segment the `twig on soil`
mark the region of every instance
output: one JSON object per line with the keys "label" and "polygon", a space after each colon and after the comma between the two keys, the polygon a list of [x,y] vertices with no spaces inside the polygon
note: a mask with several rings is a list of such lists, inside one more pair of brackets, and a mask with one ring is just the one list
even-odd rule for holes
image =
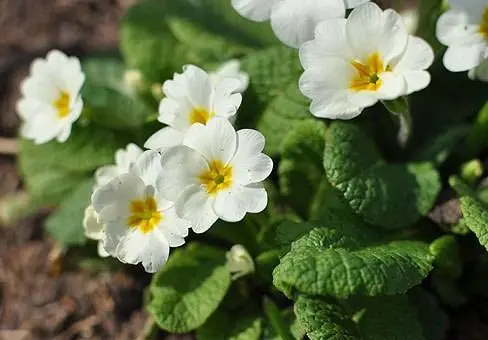
{"label": "twig on soil", "polygon": [[7,155],[16,155],[18,152],[18,143],[16,139],[12,138],[6,138],[0,137],[0,154]]}
{"label": "twig on soil", "polygon": [[53,340],[58,340],[70,338],[77,334],[81,332],[87,331],[95,326],[100,323],[100,318],[96,315],[92,315],[88,317],[71,325],[67,330],[62,333],[58,334]]}

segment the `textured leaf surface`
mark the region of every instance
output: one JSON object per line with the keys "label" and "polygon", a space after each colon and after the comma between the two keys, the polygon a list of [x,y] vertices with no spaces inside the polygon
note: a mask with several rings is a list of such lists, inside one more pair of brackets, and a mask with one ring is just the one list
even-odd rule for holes
{"label": "textured leaf surface", "polygon": [[476,235],[481,245],[488,249],[488,206],[478,198],[474,192],[457,178],[450,178],[450,184],[458,193],[462,197],[460,198],[461,204],[461,209],[463,214],[464,222],[469,229]]}
{"label": "textured leaf surface", "polygon": [[77,185],[69,195],[64,199],[55,213],[49,216],[45,223],[47,230],[51,236],[63,245],[78,245],[83,244],[86,240],[82,223],[85,209],[89,204],[93,186],[94,180],[91,178],[83,181]]}
{"label": "textured leaf surface", "polygon": [[[273,99],[269,104],[257,123],[257,129],[265,135],[266,139],[266,150],[270,155],[275,155],[282,151],[285,147],[286,140],[289,139],[288,135],[291,129],[298,128],[298,124],[306,120],[307,122],[312,121],[312,116],[309,111],[309,102],[301,93],[298,88],[297,81],[293,81],[290,85],[283,89],[283,92]],[[310,132],[313,133],[318,129],[316,128]],[[298,131],[294,134],[301,134]]]}
{"label": "textured leaf surface", "polygon": [[428,245],[420,242],[402,241],[381,244],[383,237],[366,224],[355,220],[355,216],[339,215],[331,213],[321,222],[310,222],[303,224],[284,223],[277,230],[278,240],[283,244],[289,243],[291,237],[296,237],[289,252],[281,258],[280,263],[273,272],[273,281],[275,286],[289,296],[294,290],[313,295],[320,295],[338,297],[392,295],[406,292],[410,288],[420,283],[428,274],[432,267],[433,257],[429,252]]}
{"label": "textured leaf surface", "polygon": [[321,340],[325,339],[336,340],[360,340],[361,336],[357,327],[343,308],[334,303],[328,302],[319,298],[314,298],[303,296],[299,296],[294,307],[295,313],[300,323],[307,333],[308,337],[312,340]]}
{"label": "textured leaf surface", "polygon": [[150,289],[152,298],[149,304],[148,308],[161,328],[167,331],[179,333],[191,331],[203,325],[210,316],[217,308],[226,294],[231,284],[231,276],[225,265],[225,252],[199,244],[191,244],[180,250],[175,251],[161,271],[154,276]]}
{"label": "textured leaf surface", "polygon": [[262,332],[262,320],[259,316],[235,311],[231,313],[223,311],[217,310],[207,321],[204,325],[196,331],[197,340],[259,340]]}
{"label": "textured leaf surface", "polygon": [[307,217],[309,211],[311,202],[318,188],[317,183],[320,183],[325,174],[322,164],[323,151],[325,146],[325,127],[321,122],[312,120],[305,120],[295,125],[285,138],[282,145],[282,157],[279,167],[280,188],[282,193],[287,199],[290,205],[302,216]]}
{"label": "textured leaf surface", "polygon": [[[283,46],[275,46],[247,55],[242,61],[242,68],[249,74],[251,88],[258,100],[258,104],[266,105],[274,98],[282,94],[292,83],[296,84],[302,71],[297,52],[296,50]],[[295,91],[293,96],[299,95]],[[291,100],[294,101],[299,98]]]}
{"label": "textured leaf surface", "polygon": [[423,340],[422,327],[417,317],[417,311],[410,303],[406,296],[384,296],[372,298],[357,298],[345,301],[337,302],[330,299],[325,299],[300,295],[295,304],[295,312],[300,322],[306,330],[309,338],[313,340],[317,339],[356,340]]}
{"label": "textured leaf surface", "polygon": [[86,104],[90,109],[90,119],[102,125],[114,128],[123,129],[127,129],[139,127],[145,123],[147,117],[151,112],[144,102],[140,99],[129,89],[124,86],[124,75],[125,69],[123,64],[119,60],[101,59],[91,59],[83,62],[83,69],[87,77],[83,91],[83,98]]}
{"label": "textured leaf surface", "polygon": [[326,143],[324,159],[325,170],[330,183],[339,190],[354,212],[361,216],[366,222],[388,229],[399,229],[410,225],[428,212],[434,203],[440,188],[440,179],[437,172],[430,163],[404,164],[387,164],[382,159],[372,140],[356,125],[349,123],[336,122],[329,127],[326,134]]}

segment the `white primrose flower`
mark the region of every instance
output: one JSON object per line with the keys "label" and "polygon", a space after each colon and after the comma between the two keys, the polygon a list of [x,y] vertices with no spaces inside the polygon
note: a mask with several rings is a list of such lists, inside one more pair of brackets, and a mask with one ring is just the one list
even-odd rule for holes
{"label": "white primrose flower", "polygon": [[202,233],[209,229],[218,218],[230,222],[242,221],[246,213],[258,213],[264,210],[267,204],[267,194],[261,182],[265,180],[271,173],[273,165],[271,158],[262,153],[265,142],[264,136],[257,131],[249,129],[236,131],[229,121],[220,117],[215,117],[205,125],[197,123],[190,128],[184,139],[183,144],[169,149],[162,154],[162,164],[163,170],[158,185],[160,192],[169,200],[174,201],[177,214],[181,217],[191,221],[192,229],[197,233]]}
{"label": "white primrose flower", "polygon": [[[103,185],[109,182],[118,176],[123,174],[129,172],[130,166],[136,161],[143,151],[137,145],[130,143],[126,148],[117,150],[115,154],[115,165],[108,165],[100,167],[95,173],[95,182],[94,190],[98,187]],[[104,257],[110,256],[103,247],[103,237],[104,231],[103,224],[99,221],[98,216],[92,205],[89,205],[85,210],[83,224],[85,235],[88,238],[98,241],[98,252],[99,256]]]}
{"label": "white primrose flower", "polygon": [[315,28],[321,21],[332,18],[344,18],[347,8],[353,8],[370,0],[261,0],[232,0],[232,4],[235,10],[241,15],[251,20],[261,22],[270,20],[272,28],[278,39],[288,46],[297,48],[307,41],[313,39]]}
{"label": "white primrose flower", "polygon": [[154,151],[145,151],[130,168],[129,172],[118,176],[109,182],[96,189],[92,196],[92,204],[98,216],[99,221],[104,225],[103,248],[111,255],[116,257],[122,262],[132,264],[142,263],[147,272],[156,272],[163,266],[169,255],[169,247],[178,247],[185,243],[184,239],[188,234],[189,222],[181,219],[176,215],[173,203],[163,198],[155,183],[161,172],[161,157],[159,153]]}
{"label": "white primrose flower", "polygon": [[115,164],[111,165],[106,165],[101,167],[97,169],[95,173],[96,187],[103,185],[109,182],[116,177],[125,173],[129,172],[130,168],[137,160],[144,151],[135,144],[131,143],[126,146],[126,149],[118,149],[115,154]]}
{"label": "white primrose flower", "polygon": [[443,58],[443,63],[448,70],[454,72],[468,71],[476,67],[488,58],[488,0],[449,0],[450,9],[439,17],[437,24],[436,31],[437,37],[440,42],[448,47]]}
{"label": "white primrose flower", "polygon": [[182,74],[175,74],[173,79],[165,81],[163,85],[163,91],[166,97],[160,101],[158,120],[168,126],[158,131],[149,138],[144,145],[148,149],[161,151],[169,147],[181,144],[186,132],[192,124],[197,123],[206,124],[212,117],[216,116],[231,119],[235,116],[242,100],[242,95],[238,93],[242,86],[241,81],[234,78],[224,78],[215,83],[207,72],[193,65],[186,65]]}
{"label": "white primrose flower", "polygon": [[231,78],[240,80],[241,85],[237,92],[241,93],[245,91],[249,84],[249,75],[245,72],[240,70],[240,63],[238,59],[233,59],[224,63],[215,71],[210,73],[210,78],[213,84],[217,84],[227,78]]}
{"label": "white primrose flower", "polygon": [[98,241],[98,253],[100,257],[106,257],[110,256],[108,252],[106,252],[103,246],[103,238],[104,234],[103,225],[98,219],[98,215],[92,205],[86,207],[84,214],[83,224],[85,236],[90,239]]}
{"label": "white primrose flower", "polygon": [[79,60],[75,57],[69,57],[56,49],[48,53],[45,59],[36,59],[31,65],[29,76],[22,82],[21,87],[22,97],[17,104],[17,111],[22,121],[20,133],[24,137],[32,140],[37,144],[43,144],[55,138],[59,142],[66,142],[71,132],[71,126],[81,115],[83,104],[80,92],[85,79]]}
{"label": "white primrose flower", "polygon": [[409,36],[399,14],[390,9],[383,11],[374,3],[366,3],[355,8],[347,19],[331,19],[320,23],[315,32],[315,39],[304,44],[300,50],[300,60],[305,70],[300,79],[299,85],[301,92],[312,100],[310,111],[314,116],[332,119],[352,119],[361,113],[364,108],[374,105],[379,100],[391,100],[425,88],[430,82],[430,75],[426,70],[434,61],[434,54],[431,47],[423,40],[417,37]]}

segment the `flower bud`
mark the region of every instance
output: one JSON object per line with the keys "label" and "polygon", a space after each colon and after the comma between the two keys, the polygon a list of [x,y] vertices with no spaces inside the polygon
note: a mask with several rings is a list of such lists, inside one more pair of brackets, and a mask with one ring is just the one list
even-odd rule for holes
{"label": "flower bud", "polygon": [[237,244],[232,247],[226,254],[227,261],[226,266],[232,274],[232,279],[235,280],[243,276],[253,273],[255,270],[255,266],[252,258],[245,248],[241,245]]}

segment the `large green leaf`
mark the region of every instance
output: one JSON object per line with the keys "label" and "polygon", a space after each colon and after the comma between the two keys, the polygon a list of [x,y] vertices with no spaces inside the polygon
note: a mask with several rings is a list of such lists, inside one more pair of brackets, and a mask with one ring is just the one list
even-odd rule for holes
{"label": "large green leaf", "polygon": [[151,0],[147,0],[130,7],[122,21],[120,35],[121,43],[121,49],[124,59],[130,68],[135,68],[141,70],[147,78],[153,81],[163,81],[165,77],[171,75],[174,50],[178,43],[169,29],[164,17],[168,9],[167,5],[167,1]]}
{"label": "large green leaf", "polygon": [[341,222],[339,216],[336,221],[332,221],[329,226],[325,220],[323,226],[316,227],[292,243],[290,252],[281,258],[280,263],[273,272],[273,279],[274,285],[287,295],[291,296],[294,290],[313,295],[333,296],[339,298],[347,298],[353,296],[365,296],[392,295],[406,292],[410,288],[420,283],[428,274],[432,267],[433,258],[429,251],[428,245],[420,242],[406,241],[396,241],[380,245],[381,237],[347,220]]}
{"label": "large green leaf", "polygon": [[318,188],[316,183],[320,183],[325,174],[322,164],[323,151],[325,146],[325,127],[322,122],[311,120],[305,120],[295,125],[289,132],[284,139],[282,143],[282,159],[279,165],[280,187],[282,194],[286,197],[289,204],[302,216],[308,216],[311,202]]}
{"label": "large green leaf", "polygon": [[56,204],[82,180],[90,176],[93,171],[102,165],[113,163],[115,151],[119,148],[124,147],[127,141],[125,137],[117,135],[115,132],[92,126],[86,127],[75,126],[68,140],[64,144],[54,141],[41,145],[35,145],[32,141],[20,140],[19,165],[28,189],[33,198],[41,204]]}
{"label": "large green leaf", "polygon": [[182,42],[204,53],[211,53],[221,59],[235,54],[247,52],[252,48],[258,48],[277,43],[273,33],[268,23],[257,23],[241,17],[233,8],[229,0],[165,0],[167,7],[166,18],[175,36]]}
{"label": "large green leaf", "polygon": [[57,211],[51,215],[49,217],[46,221],[46,228],[50,235],[59,242],[64,245],[78,245],[83,244],[86,240],[82,223],[85,209],[89,204],[94,181],[91,177],[81,182],[75,187],[71,193],[67,195],[60,205]]}
{"label": "large green leaf", "polygon": [[225,265],[225,252],[206,246],[198,244],[191,244],[182,249],[175,251],[161,271],[154,276],[150,287],[151,299],[148,308],[159,326],[166,331],[181,333],[190,331],[202,326],[217,308],[225,296],[231,284],[231,276]]}
{"label": "large green leaf", "polygon": [[98,123],[112,128],[123,129],[131,129],[139,127],[143,125],[151,111],[141,99],[136,96],[136,94],[124,85],[124,78],[125,67],[120,61],[112,59],[89,59],[83,63],[83,68],[86,75],[86,81],[83,91],[83,97],[85,104],[89,107],[90,119]]}
{"label": "large green leaf", "polygon": [[294,306],[295,313],[300,323],[307,333],[308,337],[312,340],[360,340],[361,336],[357,327],[343,308],[335,303],[318,298],[307,297],[300,294]]}
{"label": "large green leaf", "polygon": [[[274,98],[282,94],[292,83],[297,84],[300,75],[302,71],[297,51],[293,49],[283,46],[275,46],[247,55],[242,61],[242,68],[250,75],[250,85],[252,92],[256,95],[258,102],[261,106],[265,106]],[[298,100],[297,93],[294,93],[292,101]]]}
{"label": "large green leaf", "polygon": [[[282,90],[284,91],[273,99],[269,104],[263,114],[259,119],[257,123],[257,129],[265,135],[266,139],[266,144],[265,148],[266,152],[272,155],[276,155],[282,151],[285,147],[284,143],[288,133],[304,120],[311,120],[312,116],[309,111],[309,102],[301,93],[298,88],[298,82],[295,81]],[[301,132],[295,132],[299,134]]]}
{"label": "large green leaf", "polygon": [[452,177],[449,181],[451,185],[458,193],[460,195],[461,207],[464,222],[469,229],[476,235],[481,245],[488,249],[488,205],[479,199],[473,191],[456,177]]}
{"label": "large green leaf", "polygon": [[259,340],[262,332],[262,319],[257,315],[255,315],[241,311],[235,311],[230,313],[225,311],[217,310],[207,321],[204,325],[197,330],[196,334],[197,340]]}
{"label": "large green leaf", "polygon": [[417,311],[410,303],[406,296],[386,296],[371,298],[359,298],[338,302],[321,298],[304,296],[300,295],[295,304],[295,312],[300,322],[305,328],[310,339],[315,340],[331,339],[340,340],[423,340],[422,327],[417,317]]}
{"label": "large green leaf", "polygon": [[439,175],[430,163],[394,164],[388,164],[381,157],[373,142],[359,126],[349,123],[335,122],[327,129],[324,162],[326,173],[330,183],[339,190],[352,209],[367,222],[388,229],[397,229],[411,225],[430,210],[435,201],[441,185]]}

